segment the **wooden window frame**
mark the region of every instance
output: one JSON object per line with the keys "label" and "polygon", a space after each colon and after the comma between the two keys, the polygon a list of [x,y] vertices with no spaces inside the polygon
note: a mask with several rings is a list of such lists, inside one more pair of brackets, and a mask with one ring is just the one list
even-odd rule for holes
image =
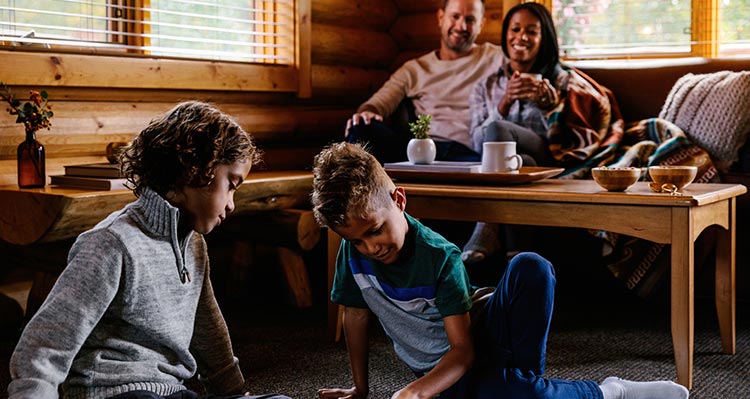
{"label": "wooden window frame", "polygon": [[295,0],[295,64],[285,65],[204,60],[172,59],[155,57],[84,54],[56,51],[4,49],[0,50],[0,56],[4,61],[1,79],[8,85],[20,85],[58,87],[85,87],[121,89],[203,90],[226,91],[281,92],[295,93],[300,97],[309,97],[311,93],[311,43],[310,0]]}

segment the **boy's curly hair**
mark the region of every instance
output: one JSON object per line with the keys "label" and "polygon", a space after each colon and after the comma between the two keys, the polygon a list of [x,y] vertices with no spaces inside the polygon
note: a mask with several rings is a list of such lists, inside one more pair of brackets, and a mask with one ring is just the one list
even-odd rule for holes
{"label": "boy's curly hair", "polygon": [[259,164],[261,154],[248,134],[228,116],[209,104],[197,101],[187,101],[179,104],[163,115],[154,119],[150,123],[133,141],[120,156],[120,169],[137,197],[147,186],[162,196],[173,189],[186,186],[199,187],[208,185],[214,179],[216,166],[245,160],[254,165]]}
{"label": "boy's curly hair", "polygon": [[348,217],[365,217],[372,212],[387,206],[393,202],[392,195],[395,185],[375,157],[358,144],[340,142],[328,146],[315,157],[313,173],[313,191],[311,197],[314,215],[318,223],[322,226],[333,227],[346,225]]}

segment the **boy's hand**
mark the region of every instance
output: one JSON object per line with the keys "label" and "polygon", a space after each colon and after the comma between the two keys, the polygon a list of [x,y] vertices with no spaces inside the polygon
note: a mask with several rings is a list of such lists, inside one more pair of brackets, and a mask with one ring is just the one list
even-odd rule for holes
{"label": "boy's hand", "polygon": [[366,398],[367,394],[360,394],[355,387],[347,389],[340,388],[332,389],[318,389],[318,399],[362,399]]}
{"label": "boy's hand", "polygon": [[407,387],[404,388],[394,393],[391,399],[415,399],[420,397],[416,394],[418,393],[413,392]]}

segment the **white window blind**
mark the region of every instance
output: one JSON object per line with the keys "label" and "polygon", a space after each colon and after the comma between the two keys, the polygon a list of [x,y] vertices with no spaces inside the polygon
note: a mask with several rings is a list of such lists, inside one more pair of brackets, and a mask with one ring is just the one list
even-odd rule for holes
{"label": "white window blind", "polygon": [[561,50],[570,58],[638,53],[645,54],[660,54],[689,53],[691,38],[691,2],[687,0],[655,1],[623,0],[593,0],[589,1],[571,0],[554,0],[553,5],[553,14],[561,43]]}
{"label": "white window blind", "polygon": [[289,65],[294,63],[295,35],[295,0],[30,0],[0,0],[0,42],[3,46],[24,47],[31,49],[49,49],[100,54],[113,53],[151,56],[281,64]]}

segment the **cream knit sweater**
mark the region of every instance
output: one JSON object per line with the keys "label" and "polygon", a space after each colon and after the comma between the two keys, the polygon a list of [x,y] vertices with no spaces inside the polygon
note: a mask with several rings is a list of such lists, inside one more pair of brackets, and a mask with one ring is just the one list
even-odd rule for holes
{"label": "cream knit sweater", "polygon": [[385,117],[393,113],[403,98],[407,97],[412,99],[417,115],[424,114],[432,115],[430,135],[435,139],[457,141],[472,149],[469,131],[469,96],[475,84],[499,69],[504,57],[502,50],[499,46],[489,43],[474,46],[469,55],[453,60],[440,60],[435,51],[407,62],[390,76],[388,81],[369,99],[359,107],[359,111],[372,110]]}

